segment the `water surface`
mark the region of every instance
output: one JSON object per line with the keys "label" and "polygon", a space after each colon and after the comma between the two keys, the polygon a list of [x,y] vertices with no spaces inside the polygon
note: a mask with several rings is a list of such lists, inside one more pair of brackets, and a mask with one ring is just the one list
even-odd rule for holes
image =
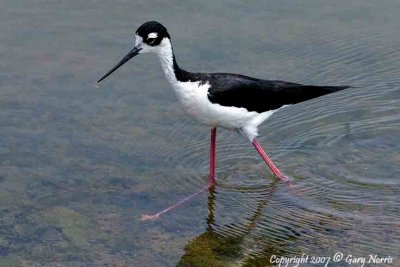
{"label": "water surface", "polygon": [[[0,266],[269,266],[271,256],[332,256],[337,252],[362,257],[374,254],[393,257],[395,266],[399,264],[400,238],[400,99],[399,2],[394,0],[380,1],[281,1],[274,3],[230,1],[173,2],[153,1],[4,1],[0,2],[1,59],[0,74]],[[95,88],[95,81],[131,49],[135,29],[146,20],[157,20],[167,25],[173,40],[178,61],[185,69],[196,71],[241,73],[257,77],[313,84],[354,85],[353,89],[285,108],[278,112],[260,127],[260,142],[282,171],[292,178],[298,192],[294,193],[273,178],[262,160],[245,139],[232,132],[219,130],[217,141],[217,186],[155,222],[140,222],[140,214],[156,212],[194,192],[207,183],[209,129],[193,122],[181,109],[164,78],[155,56],[142,54]],[[342,262],[328,266],[347,266]]]}

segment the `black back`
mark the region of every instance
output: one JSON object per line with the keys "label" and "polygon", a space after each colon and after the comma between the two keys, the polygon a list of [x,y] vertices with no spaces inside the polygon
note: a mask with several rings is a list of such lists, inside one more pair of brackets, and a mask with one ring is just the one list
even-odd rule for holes
{"label": "black back", "polygon": [[271,80],[263,80],[236,74],[215,73],[213,74],[204,75],[206,80],[210,83],[211,87],[209,91],[208,97],[211,102],[226,106],[243,107],[250,111],[262,112],[279,108],[284,105],[294,104],[348,88],[350,86],[322,86],[304,85],[295,83]]}
{"label": "black back", "polygon": [[305,85],[283,81],[271,80],[264,80],[250,77],[238,74],[222,73],[191,73],[183,70],[178,67],[174,58],[174,68],[177,79],[183,82],[190,81],[199,81],[204,84],[206,83],[211,84],[207,95],[210,102],[224,106],[230,106],[246,108],[249,111],[263,112],[276,109],[285,105],[294,104],[305,101],[331,93],[349,88],[351,86],[323,86]]}
{"label": "black back", "polygon": [[[181,82],[198,81],[210,84],[208,95],[209,100],[213,103],[225,106],[231,106],[245,108],[250,111],[263,112],[276,109],[289,104],[294,104],[348,88],[350,86],[321,86],[305,85],[288,82],[272,80],[264,80],[237,74],[223,73],[192,73],[184,70],[179,67],[173,53],[173,67],[176,78]],[[158,45],[164,37],[170,38],[166,28],[161,24],[155,21],[151,21],[145,23],[138,28],[137,34],[143,37],[145,42],[151,45]],[[154,40],[147,40],[147,35],[152,32],[156,32],[159,36]]]}

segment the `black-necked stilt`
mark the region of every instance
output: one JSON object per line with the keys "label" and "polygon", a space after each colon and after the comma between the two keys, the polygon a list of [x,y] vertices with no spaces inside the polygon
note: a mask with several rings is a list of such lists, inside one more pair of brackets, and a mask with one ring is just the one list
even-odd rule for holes
{"label": "black-necked stilt", "polygon": [[255,138],[258,133],[258,126],[283,106],[294,104],[348,88],[348,86],[320,86],[304,85],[290,82],[263,80],[238,74],[222,73],[191,73],[180,68],[177,63],[174,54],[169,33],[163,25],[154,21],[149,21],[141,25],[136,32],[134,48],[114,67],[97,82],[100,82],[136,55],[149,52],[156,53],[159,57],[162,67],[167,79],[172,86],[178,99],[186,111],[198,121],[211,127],[210,166],[209,184],[213,186],[215,182],[216,142],[216,128],[219,127],[236,130],[247,137],[269,167],[280,180],[288,182],[289,178],[282,174],[270,159]]}

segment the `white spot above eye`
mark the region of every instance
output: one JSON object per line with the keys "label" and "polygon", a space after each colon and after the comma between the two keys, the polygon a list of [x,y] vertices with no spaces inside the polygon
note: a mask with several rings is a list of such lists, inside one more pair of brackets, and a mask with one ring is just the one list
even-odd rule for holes
{"label": "white spot above eye", "polygon": [[157,38],[158,36],[159,35],[155,32],[150,33],[148,34],[148,38]]}

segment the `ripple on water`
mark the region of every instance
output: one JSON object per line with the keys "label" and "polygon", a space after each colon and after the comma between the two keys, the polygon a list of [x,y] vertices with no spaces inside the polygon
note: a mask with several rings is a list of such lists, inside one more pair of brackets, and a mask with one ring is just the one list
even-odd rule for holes
{"label": "ripple on water", "polygon": [[[286,47],[274,54],[270,59],[272,63],[289,64],[291,57],[299,57],[304,63],[306,69],[300,75],[301,79],[311,83],[350,84],[358,87],[282,109],[260,127],[260,141],[270,156],[285,173],[293,178],[296,189],[293,193],[287,186],[271,179],[270,172],[246,139],[233,132],[218,130],[217,141],[217,185],[214,192],[209,197],[208,232],[197,237],[203,242],[205,238],[218,239],[218,245],[225,255],[238,255],[238,247],[243,258],[265,259],[264,266],[271,254],[294,255],[304,253],[318,255],[344,251],[362,256],[374,253],[385,255],[397,255],[400,248],[398,233],[400,214],[398,206],[400,149],[400,94],[393,65],[397,64],[400,54],[395,46],[381,48],[380,33],[373,37],[354,29],[354,35],[337,39],[336,35],[326,36],[326,40],[299,38],[306,44],[300,48]],[[149,153],[158,158],[158,167],[164,168],[154,185],[160,199],[169,201],[178,197],[164,188],[173,188],[175,192],[186,194],[207,183],[209,167],[209,128],[197,126],[186,116],[182,121],[163,126],[162,138],[155,140]],[[322,56],[327,67],[311,71],[307,68]],[[353,66],[353,73],[342,73],[339,68],[344,65]],[[374,43],[365,42],[370,38],[376,39]],[[319,46],[326,54],[313,48]],[[197,242],[195,238],[187,247]],[[339,80],[336,72],[343,76]],[[370,75],[372,69],[376,76]]]}
{"label": "ripple on water", "polygon": [[[157,211],[194,192],[207,183],[210,130],[196,124],[172,103],[172,99],[154,59],[141,57],[96,89],[91,86],[93,82],[114,57],[119,57],[126,39],[122,37],[155,9],[152,1],[121,1],[117,6],[95,5],[88,1],[25,1],[23,6],[11,1],[1,1],[1,50],[10,55],[1,59],[0,87],[1,119],[0,154],[0,266],[104,265],[133,266],[139,262],[144,266],[172,266],[182,256],[194,257],[194,263],[181,266],[201,266],[204,260],[219,259],[219,265],[203,264],[207,266],[270,266],[270,255],[332,255],[339,251],[361,257],[371,253],[400,259],[400,167],[400,65],[398,0],[376,1],[328,1],[278,1],[243,3],[239,1],[185,1],[156,11],[170,26],[185,65],[201,71],[212,70],[235,71],[263,78],[285,80],[307,84],[352,85],[356,88],[282,109],[261,126],[259,141],[281,170],[293,179],[295,191],[269,177],[271,173],[246,139],[224,130],[218,130],[217,157],[217,187],[209,193],[208,214],[205,194],[157,222],[143,223],[131,219],[134,213]],[[182,14],[192,17],[191,25],[181,23]],[[106,21],[102,15],[110,12],[119,14]],[[137,10],[136,21],[132,21],[132,10]],[[190,43],[190,48],[184,48],[181,41]],[[200,50],[199,56],[186,56]],[[210,10],[199,15],[199,9]]]}
{"label": "ripple on water", "polygon": [[[288,255],[295,255],[319,253],[323,250],[325,254],[343,251],[361,256],[371,254],[397,256],[400,250],[399,233],[395,229],[399,229],[400,213],[398,202],[400,191],[398,176],[400,124],[400,101],[392,96],[397,96],[398,91],[384,85],[356,88],[301,105],[293,106],[279,112],[262,127],[261,132],[268,133],[260,139],[271,152],[285,173],[293,177],[297,193],[290,192],[284,184],[276,183],[269,179],[257,154],[244,142],[237,141],[237,136],[228,134],[223,140],[219,140],[219,174],[228,173],[230,174],[217,185],[213,199],[211,227],[212,231],[218,235],[220,239],[232,242],[232,238],[239,243],[243,259],[253,258],[266,262],[271,254]],[[257,171],[251,172],[251,164],[255,164]],[[234,163],[239,161],[247,162],[242,166]],[[207,139],[202,145],[209,144]],[[273,127],[274,131],[267,131]]]}

